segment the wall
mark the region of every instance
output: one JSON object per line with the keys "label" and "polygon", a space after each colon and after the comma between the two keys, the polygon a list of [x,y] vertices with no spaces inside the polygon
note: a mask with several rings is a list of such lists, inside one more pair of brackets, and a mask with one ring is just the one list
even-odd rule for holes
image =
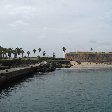
{"label": "wall", "polygon": [[112,53],[98,52],[75,52],[71,53],[66,53],[65,56],[66,59],[71,61],[75,61],[88,62],[112,62]]}

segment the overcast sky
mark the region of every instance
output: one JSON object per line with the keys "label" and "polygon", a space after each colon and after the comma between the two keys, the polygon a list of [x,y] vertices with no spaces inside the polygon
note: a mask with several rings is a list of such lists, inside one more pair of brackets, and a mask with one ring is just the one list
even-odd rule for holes
{"label": "overcast sky", "polygon": [[67,52],[74,51],[89,51],[91,47],[92,47],[94,51],[112,51],[112,0],[0,0],[0,45],[4,47],[12,47],[10,48],[21,47],[26,51],[28,50],[37,49],[40,47],[44,50],[46,51],[47,55],[51,55],[53,51],[54,52],[55,52],[57,56],[62,56],[62,47],[65,46],[67,50]]}

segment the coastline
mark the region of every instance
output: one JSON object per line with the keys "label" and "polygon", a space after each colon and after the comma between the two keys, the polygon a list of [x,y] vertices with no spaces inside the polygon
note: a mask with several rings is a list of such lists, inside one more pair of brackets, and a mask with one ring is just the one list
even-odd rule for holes
{"label": "coastline", "polygon": [[105,68],[103,69],[108,68],[112,68],[112,65],[110,64],[101,63],[89,62],[81,62],[80,64],[75,61],[72,61],[70,62],[72,66],[69,68],[76,69],[99,69],[103,68],[101,69]]}

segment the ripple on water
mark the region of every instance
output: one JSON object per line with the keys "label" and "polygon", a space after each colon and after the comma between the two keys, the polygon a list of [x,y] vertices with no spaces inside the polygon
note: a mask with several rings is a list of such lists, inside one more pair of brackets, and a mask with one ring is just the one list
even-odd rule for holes
{"label": "ripple on water", "polygon": [[35,74],[34,76],[19,82],[15,84],[3,89],[0,93],[0,112],[29,112],[80,112],[112,112],[112,70],[99,69],[97,70],[79,70],[65,69],[60,71],[56,70],[55,72],[50,73],[46,73],[46,75],[42,74],[41,75]]}

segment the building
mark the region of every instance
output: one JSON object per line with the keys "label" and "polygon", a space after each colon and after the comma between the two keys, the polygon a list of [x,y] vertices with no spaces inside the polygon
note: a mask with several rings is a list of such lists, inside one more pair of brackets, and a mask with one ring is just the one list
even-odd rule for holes
{"label": "building", "polygon": [[112,52],[107,52],[109,53],[103,52],[69,52],[71,53],[66,53],[65,55],[65,59],[68,60],[73,61],[88,62],[112,62]]}

